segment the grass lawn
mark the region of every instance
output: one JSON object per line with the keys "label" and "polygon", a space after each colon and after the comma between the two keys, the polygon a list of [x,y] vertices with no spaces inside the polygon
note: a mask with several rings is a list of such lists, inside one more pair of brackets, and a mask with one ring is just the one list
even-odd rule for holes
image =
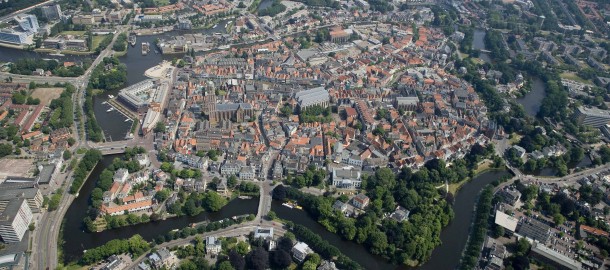
{"label": "grass lawn", "polygon": [[[472,179],[468,178],[467,178],[457,183],[453,183],[449,184],[448,191],[454,195],[458,192],[462,185],[466,184],[466,183]],[[493,161],[489,160],[485,160],[480,163],[478,167],[475,171],[475,175],[481,172],[490,168],[493,163]]]}
{"label": "grass lawn", "polygon": [[106,36],[100,35],[96,36],[93,36],[92,43],[92,48],[89,49],[92,51],[94,51],[99,45],[104,38]]}
{"label": "grass lawn", "polygon": [[579,77],[576,73],[570,72],[564,72],[560,74],[560,77],[566,79],[571,80],[582,83],[588,84],[592,84],[593,83],[589,80],[586,80]]}
{"label": "grass lawn", "polygon": [[64,31],[59,34],[64,35],[69,35],[80,36],[84,35],[86,31]]}
{"label": "grass lawn", "polygon": [[154,2],[158,7],[161,6],[169,5],[169,0],[154,0]]}
{"label": "grass lawn", "polygon": [[511,145],[515,145],[515,144],[519,143],[519,142],[523,136],[516,133],[514,133],[513,132],[512,137],[509,141],[509,142]]}

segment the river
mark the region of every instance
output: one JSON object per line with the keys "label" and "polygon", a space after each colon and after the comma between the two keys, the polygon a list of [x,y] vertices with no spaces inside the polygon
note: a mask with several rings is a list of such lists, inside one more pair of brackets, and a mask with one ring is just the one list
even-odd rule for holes
{"label": "river", "polygon": [[[430,261],[418,268],[423,270],[452,269],[456,268],[461,258],[461,253],[465,246],[468,237],[470,225],[474,214],[473,209],[479,192],[488,184],[504,176],[510,174],[506,171],[491,171],[479,175],[462,187],[456,196],[453,208],[455,213],[455,217],[447,227],[442,230],[441,237],[442,244],[433,251]],[[328,231],[308,215],[299,210],[291,209],[283,206],[275,200],[272,205],[272,209],[279,217],[307,227],[338,248],[346,255],[358,263],[366,269],[409,269],[405,266],[395,266],[388,263],[382,258],[371,254],[366,251],[365,247],[354,242],[343,240],[339,236]]]}
{"label": "river", "polygon": [[104,244],[109,241],[115,239],[126,239],[136,234],[140,234],[145,239],[149,241],[160,234],[164,234],[175,229],[180,229],[189,226],[189,224],[208,220],[213,221],[240,215],[249,214],[256,214],[258,207],[258,199],[252,199],[248,200],[236,199],[230,202],[218,212],[210,213],[204,212],[194,217],[183,216],[155,222],[144,223],[96,233],[88,233],[84,231],[82,219],[86,218],[90,195],[95,186],[100,174],[107,166],[111,164],[113,159],[121,155],[109,155],[103,157],[102,161],[98,163],[84,184],[79,195],[72,203],[68,209],[64,218],[63,236],[64,246],[63,244],[64,260],[66,263],[78,260],[82,255],[84,250],[90,249]]}

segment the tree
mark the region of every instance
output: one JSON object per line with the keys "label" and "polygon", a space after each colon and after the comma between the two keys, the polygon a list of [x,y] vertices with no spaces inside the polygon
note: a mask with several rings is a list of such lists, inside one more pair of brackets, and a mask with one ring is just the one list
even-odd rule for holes
{"label": "tree", "polygon": [[272,254],[271,264],[273,268],[282,269],[284,269],[288,267],[292,263],[292,259],[290,255],[287,251],[280,249],[276,250]]}
{"label": "tree", "polygon": [[13,151],[13,149],[12,145],[8,144],[0,144],[0,158],[4,157],[11,154]]}
{"label": "tree", "polygon": [[210,211],[215,212],[221,209],[227,203],[226,199],[221,196],[217,193],[213,191],[208,191],[204,196],[204,198],[202,202],[203,207],[207,210]]}
{"label": "tree", "polygon": [[267,251],[262,247],[255,247],[246,257],[247,264],[249,269],[261,270],[266,269],[269,267],[269,256]]}
{"label": "tree", "polygon": [[166,127],[164,123],[162,122],[157,122],[157,123],[154,129],[154,132],[164,132],[166,131]]}
{"label": "tree", "polygon": [[504,235],[505,232],[504,227],[496,224],[493,226],[493,230],[492,235],[494,238],[498,238]]}
{"label": "tree", "polygon": [[220,263],[219,263],[217,267],[215,268],[218,270],[233,270],[235,269],[231,264],[229,261],[224,261]]}
{"label": "tree", "polygon": [[282,185],[277,185],[279,186],[275,187],[272,193],[272,196],[274,200],[276,200],[283,201],[286,197],[286,188]]}
{"label": "tree", "polygon": [[524,237],[517,241],[517,245],[516,250],[518,255],[522,256],[526,255],[529,251],[531,245],[530,244]]}
{"label": "tree", "polygon": [[234,250],[231,250],[229,253],[229,260],[232,266],[237,270],[244,270],[246,266],[246,263],[244,257]]}
{"label": "tree", "polygon": [[232,175],[227,178],[227,186],[230,188],[234,188],[237,184],[237,177],[234,175]]}
{"label": "tree", "polygon": [[558,226],[564,223],[565,221],[565,217],[562,215],[558,213],[553,216],[553,220],[556,226]]}
{"label": "tree", "polygon": [[63,158],[64,160],[68,160],[71,159],[72,155],[70,151],[69,150],[65,150],[63,153]]}

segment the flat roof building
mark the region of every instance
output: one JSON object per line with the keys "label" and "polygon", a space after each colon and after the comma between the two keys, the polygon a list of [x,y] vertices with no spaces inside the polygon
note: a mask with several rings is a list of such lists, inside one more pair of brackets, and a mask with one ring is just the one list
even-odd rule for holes
{"label": "flat roof building", "polygon": [[26,199],[22,197],[14,197],[9,199],[3,198],[0,202],[0,236],[4,242],[11,243],[20,242],[28,229],[30,223],[31,223],[33,215],[31,210],[28,205]]}
{"label": "flat roof building", "polygon": [[589,108],[580,106],[576,109],[575,117],[578,123],[598,128],[604,126],[610,122],[610,111],[597,109],[598,108]]}

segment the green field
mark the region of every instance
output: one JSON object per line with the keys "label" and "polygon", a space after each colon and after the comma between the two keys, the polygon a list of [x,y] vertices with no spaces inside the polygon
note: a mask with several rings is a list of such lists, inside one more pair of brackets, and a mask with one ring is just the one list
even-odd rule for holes
{"label": "green field", "polygon": [[59,34],[61,35],[68,35],[81,36],[85,34],[85,31],[64,31]]}
{"label": "green field", "polygon": [[560,74],[560,76],[561,78],[571,80],[582,83],[588,84],[592,84],[593,83],[589,80],[586,80],[579,77],[576,73],[570,72],[564,72]]}
{"label": "green field", "polygon": [[93,36],[92,43],[92,48],[89,49],[92,51],[94,51],[99,45],[104,38],[106,36],[99,35],[97,36]]}
{"label": "green field", "polygon": [[154,0],[154,4],[155,3],[157,7],[168,5],[169,5],[169,0]]}

